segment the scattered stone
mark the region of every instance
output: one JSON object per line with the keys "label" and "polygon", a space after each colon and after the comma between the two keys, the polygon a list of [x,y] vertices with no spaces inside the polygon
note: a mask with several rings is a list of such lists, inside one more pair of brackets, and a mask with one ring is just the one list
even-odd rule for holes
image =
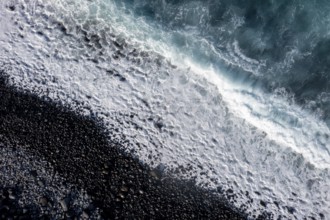
{"label": "scattered stone", "polygon": [[45,197],[40,197],[39,200],[39,204],[40,202],[41,206],[45,206],[43,207],[47,206],[48,202],[48,199]]}
{"label": "scattered stone", "polygon": [[17,197],[13,194],[9,194],[8,198],[12,200],[15,200],[16,198]]}
{"label": "scattered stone", "polygon": [[8,8],[12,11],[16,11],[14,10],[16,9],[14,5],[10,5]]}
{"label": "scattered stone", "polygon": [[121,189],[122,192],[128,192],[128,188],[126,186],[122,186]]}
{"label": "scattered stone", "polygon": [[158,176],[156,172],[154,171],[150,171],[150,175],[155,178],[158,179]]}
{"label": "scattered stone", "polygon": [[81,219],[84,219],[85,220],[89,219],[89,214],[88,216],[87,212],[83,211],[83,213],[81,215]]}
{"label": "scattered stone", "polygon": [[289,213],[293,214],[296,210],[294,207],[291,207],[287,206],[287,209]]}
{"label": "scattered stone", "polygon": [[119,198],[124,199],[125,198],[124,194],[120,193],[118,194]]}
{"label": "scattered stone", "polygon": [[64,212],[67,212],[68,210],[68,206],[67,199],[62,199],[61,201],[60,199],[60,204]]}
{"label": "scattered stone", "polygon": [[267,205],[267,203],[262,200],[260,200],[260,205],[264,207],[268,206]]}
{"label": "scattered stone", "polygon": [[44,187],[45,185],[44,181],[40,180],[38,180],[38,184],[40,187]]}

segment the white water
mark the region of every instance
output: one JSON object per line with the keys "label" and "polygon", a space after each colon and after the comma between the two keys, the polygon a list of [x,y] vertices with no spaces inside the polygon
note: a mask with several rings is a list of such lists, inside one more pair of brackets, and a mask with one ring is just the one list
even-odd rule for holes
{"label": "white water", "polygon": [[[160,163],[166,164],[169,172],[181,166],[192,169],[177,175],[185,178],[196,177],[199,184],[204,187],[215,188],[219,186],[233,189],[238,196],[235,206],[246,205],[247,211],[255,215],[263,211],[260,207],[260,199],[268,203],[266,210],[274,213],[274,218],[282,214],[289,219],[310,216],[320,218],[319,213],[330,216],[330,179],[329,128],[316,117],[302,110],[290,100],[290,96],[279,90],[277,94],[266,94],[251,81],[244,79],[229,80],[226,73],[209,61],[219,56],[208,42],[195,36],[193,29],[178,33],[163,30],[159,27],[150,26],[144,19],[135,20],[128,10],[118,8],[109,1],[30,1],[23,3],[25,9],[11,13],[3,7],[10,2],[1,2],[0,20],[2,32],[0,36],[1,46],[0,63],[6,63],[10,68],[15,82],[28,89],[38,87],[51,98],[71,103],[75,100],[82,101],[112,125],[119,127],[118,140],[123,133],[131,143],[128,148],[133,150],[140,159],[152,166],[156,166]],[[95,34],[104,33],[107,40],[127,41],[127,45],[121,52],[130,58],[112,59],[118,49],[113,45],[103,45],[101,49],[87,47],[81,37],[72,27],[89,23],[88,32]],[[242,68],[256,68],[261,64],[245,57],[234,44],[231,57],[220,57],[229,62],[238,62],[244,60]],[[51,23],[52,19],[63,22],[72,36],[66,36]],[[115,70],[127,80],[123,82],[108,74],[106,70]],[[173,39],[185,41],[184,47],[178,47],[173,45]],[[211,51],[209,56],[196,56],[199,50]],[[134,48],[138,51],[148,51],[136,56],[130,55]],[[294,207],[296,211],[291,215],[285,206]],[[93,58],[100,60],[98,64],[87,60]],[[162,123],[163,127],[159,130],[155,123]],[[41,30],[45,33],[41,36],[35,33]],[[247,190],[253,202],[244,194]],[[275,206],[274,201],[279,202],[279,207]],[[135,114],[133,120],[128,116]],[[49,5],[45,9],[40,6]],[[45,20],[43,14],[49,16]],[[24,35],[23,40],[18,34]],[[88,107],[85,114],[89,114]],[[18,25],[13,24],[18,20]]]}

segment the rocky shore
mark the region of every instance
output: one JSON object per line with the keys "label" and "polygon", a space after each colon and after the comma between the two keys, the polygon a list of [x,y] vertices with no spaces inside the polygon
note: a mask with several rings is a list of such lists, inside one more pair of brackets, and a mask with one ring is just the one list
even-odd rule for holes
{"label": "rocky shore", "polygon": [[83,117],[73,110],[59,104],[44,100],[31,92],[21,91],[7,84],[2,72],[0,83],[0,184],[0,219],[34,219],[38,218],[49,219],[172,219],[245,219],[243,215],[228,205],[224,199],[209,191],[204,190],[196,186],[194,181],[178,180],[163,172],[163,167],[159,166],[155,169],[151,169],[132,156],[123,151],[121,143],[115,143],[108,140],[111,130],[105,129],[101,122],[96,118]]}

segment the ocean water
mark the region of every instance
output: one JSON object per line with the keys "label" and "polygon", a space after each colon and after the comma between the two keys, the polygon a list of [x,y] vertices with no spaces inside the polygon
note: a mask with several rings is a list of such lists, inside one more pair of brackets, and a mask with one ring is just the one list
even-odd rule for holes
{"label": "ocean water", "polygon": [[136,0],[52,0],[5,0],[0,2],[0,66],[11,76],[11,83],[45,97],[67,104],[84,103],[81,113],[103,118],[110,128],[116,128],[118,132],[109,138],[120,141],[127,140],[126,148],[146,163],[154,167],[162,165],[167,173],[175,172],[179,178],[194,178],[201,187],[218,190],[219,194],[227,196],[232,204],[249,214],[251,220],[266,212],[274,219],[301,219],[305,218],[330,219],[330,52],[329,3],[325,1],[246,1],[210,0],[204,1]]}

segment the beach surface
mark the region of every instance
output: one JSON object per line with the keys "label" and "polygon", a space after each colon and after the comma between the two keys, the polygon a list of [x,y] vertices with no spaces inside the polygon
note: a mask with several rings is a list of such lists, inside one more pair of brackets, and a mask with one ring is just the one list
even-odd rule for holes
{"label": "beach surface", "polygon": [[1,76],[0,85],[0,177],[0,219],[34,219],[38,218],[51,219],[124,219],[245,219],[243,215],[226,203],[226,199],[218,196],[213,192],[198,188],[193,181],[181,180],[173,178],[170,173],[165,173],[161,165],[153,170],[128,153],[124,153],[121,143],[110,142],[107,137],[111,135],[111,130],[103,128],[101,121],[96,118],[80,116],[79,112],[53,102],[44,100],[31,92],[21,91],[7,84],[5,76]]}

